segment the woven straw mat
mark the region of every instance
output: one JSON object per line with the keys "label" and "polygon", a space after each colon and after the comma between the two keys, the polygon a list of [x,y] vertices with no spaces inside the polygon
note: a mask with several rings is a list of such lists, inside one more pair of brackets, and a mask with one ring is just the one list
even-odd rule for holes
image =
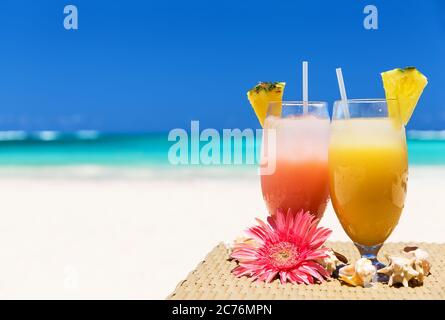
{"label": "woven straw mat", "polygon": [[[217,299],[227,300],[234,299],[326,299],[430,299],[445,299],[445,244],[411,243],[389,243],[384,245],[379,254],[381,261],[385,262],[384,254],[397,254],[406,246],[417,246],[428,251],[430,255],[430,261],[432,265],[431,273],[425,280],[423,285],[414,288],[394,287],[379,283],[370,288],[352,287],[341,283],[335,279],[320,284],[310,285],[296,285],[288,283],[283,286],[278,279],[268,284],[258,281],[252,282],[247,277],[237,278],[232,275],[231,271],[236,265],[236,261],[229,261],[229,249],[222,243],[213,249],[194,271],[190,273],[186,279],[179,283],[174,292],[167,297],[167,299],[204,299],[208,300]],[[351,261],[359,257],[358,252],[352,243],[336,242],[330,242],[326,244],[336,251],[344,255]]]}

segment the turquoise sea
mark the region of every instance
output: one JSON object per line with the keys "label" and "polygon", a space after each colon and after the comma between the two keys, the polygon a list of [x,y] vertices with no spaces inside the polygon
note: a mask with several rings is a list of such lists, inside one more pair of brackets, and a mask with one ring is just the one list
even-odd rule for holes
{"label": "turquoise sea", "polygon": [[[10,166],[19,167],[24,166],[28,167],[41,166],[65,166],[88,165],[117,167],[121,166],[130,167],[169,167],[168,153],[169,149],[175,142],[168,141],[167,133],[133,134],[110,134],[87,131],[72,133],[62,133],[46,131],[34,133],[14,132],[0,132],[0,167],[4,168]],[[413,132],[408,140],[409,160],[411,165],[445,165],[445,139],[440,135],[425,135],[418,132]],[[252,144],[245,143],[242,149],[243,157],[250,152],[254,152],[259,147],[260,139],[256,138]]]}

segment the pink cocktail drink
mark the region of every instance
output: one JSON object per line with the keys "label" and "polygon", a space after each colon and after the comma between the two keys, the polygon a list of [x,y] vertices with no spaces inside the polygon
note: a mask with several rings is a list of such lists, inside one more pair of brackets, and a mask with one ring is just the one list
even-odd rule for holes
{"label": "pink cocktail drink", "polygon": [[[328,147],[329,141],[329,120],[325,103],[311,103],[309,109],[305,115],[297,102],[290,106],[283,101],[282,115],[278,116],[267,116],[264,127],[263,146],[270,149],[262,153],[267,155],[269,164],[274,162],[275,170],[267,172],[261,168],[261,183],[263,196],[270,214],[274,215],[278,209],[286,210],[291,209],[294,213],[301,210],[308,211],[320,219],[325,210],[329,197]],[[291,112],[285,108],[292,108]],[[273,141],[275,145],[271,148]]]}

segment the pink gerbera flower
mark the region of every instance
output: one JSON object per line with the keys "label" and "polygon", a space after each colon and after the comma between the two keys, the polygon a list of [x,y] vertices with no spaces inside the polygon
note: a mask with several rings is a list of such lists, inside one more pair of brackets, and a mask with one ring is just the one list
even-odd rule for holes
{"label": "pink gerbera flower", "polygon": [[295,215],[290,209],[287,213],[278,210],[276,215],[267,219],[268,224],[257,218],[258,225],[250,228],[246,231],[251,238],[245,241],[235,244],[231,254],[232,258],[238,260],[238,266],[232,271],[236,277],[249,276],[254,280],[258,279],[269,283],[278,276],[283,284],[287,281],[298,284],[302,283],[311,284],[318,281],[320,282],[329,277],[329,272],[316,261],[327,257],[325,243],[332,231],[326,228],[318,227],[319,220],[309,213],[302,210]]}

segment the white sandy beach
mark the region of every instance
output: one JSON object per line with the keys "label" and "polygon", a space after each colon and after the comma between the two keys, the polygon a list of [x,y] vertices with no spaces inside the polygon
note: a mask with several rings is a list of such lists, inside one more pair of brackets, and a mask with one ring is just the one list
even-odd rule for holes
{"label": "white sandy beach", "polygon": [[[253,170],[246,170],[243,174],[218,172],[209,176],[204,172],[193,178],[187,173],[178,176],[157,174],[139,178],[100,177],[90,178],[88,174],[74,178],[59,169],[59,174],[53,174],[49,171],[0,174],[1,209],[0,229],[0,298],[115,298],[164,299],[212,248],[221,241],[229,242],[237,236],[258,217],[266,217],[266,212],[261,195],[259,180]],[[445,242],[445,167],[414,167],[410,169],[409,189],[406,206],[399,224],[389,241],[412,241]],[[334,229],[331,240],[348,240],[329,205],[321,224]]]}

